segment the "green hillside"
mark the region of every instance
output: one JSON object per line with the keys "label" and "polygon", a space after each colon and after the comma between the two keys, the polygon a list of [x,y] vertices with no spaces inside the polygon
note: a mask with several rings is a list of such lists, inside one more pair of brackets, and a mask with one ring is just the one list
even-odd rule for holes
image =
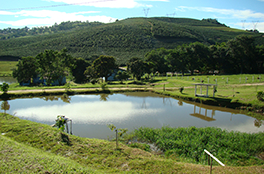
{"label": "green hillside", "polygon": [[212,22],[209,20],[201,20],[182,18],[175,18],[157,17],[155,18],[131,18],[119,21],[113,23],[83,27],[75,29],[67,30],[56,33],[20,37],[11,39],[0,40],[0,56],[34,56],[46,49],[60,50],[66,47],[74,57],[82,57],[88,59],[93,55],[100,55],[102,54],[114,56],[117,60],[118,63],[125,63],[130,58],[134,56],[143,57],[148,52],[154,49],[162,47],[169,49],[173,49],[178,45],[198,41],[209,45],[212,44],[224,42],[237,36],[242,34],[249,35],[256,37],[256,44],[264,44],[264,38],[261,34],[248,32],[241,30],[229,28],[223,24]]}

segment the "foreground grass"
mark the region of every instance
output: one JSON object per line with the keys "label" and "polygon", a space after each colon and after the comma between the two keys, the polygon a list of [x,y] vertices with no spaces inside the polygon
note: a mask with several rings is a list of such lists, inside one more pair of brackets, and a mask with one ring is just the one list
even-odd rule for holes
{"label": "foreground grass", "polygon": [[[129,147],[121,143],[118,150],[115,149],[115,143],[103,140],[83,138],[63,133],[57,129],[50,126],[19,119],[10,115],[5,115],[1,112],[0,117],[0,145],[0,158],[1,162],[0,169],[0,173],[209,173],[209,167],[204,165],[193,164],[181,162],[179,158],[173,157],[171,158],[153,154],[139,149]],[[224,167],[216,166],[212,169],[214,173],[264,173],[264,165],[261,166],[237,167]]]}
{"label": "foreground grass", "polygon": [[65,173],[69,172],[80,173],[98,173],[100,172],[85,167],[72,160],[66,158],[61,156],[46,152],[44,152],[36,148],[33,148],[17,142],[5,136],[0,135],[0,153],[1,163],[0,172],[3,173],[61,173]]}

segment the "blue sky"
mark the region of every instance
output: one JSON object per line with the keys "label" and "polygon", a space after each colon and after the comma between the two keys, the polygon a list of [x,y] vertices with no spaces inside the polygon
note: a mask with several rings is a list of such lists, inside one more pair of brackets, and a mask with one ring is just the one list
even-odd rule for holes
{"label": "blue sky", "polygon": [[15,28],[43,26],[48,26],[65,21],[98,21],[108,23],[113,22],[117,19],[121,20],[132,17],[167,17],[193,18],[195,19],[212,18],[233,28],[244,29],[253,29],[255,28],[264,33],[264,0],[22,0],[1,0],[0,7],[0,29],[9,28],[7,27]]}

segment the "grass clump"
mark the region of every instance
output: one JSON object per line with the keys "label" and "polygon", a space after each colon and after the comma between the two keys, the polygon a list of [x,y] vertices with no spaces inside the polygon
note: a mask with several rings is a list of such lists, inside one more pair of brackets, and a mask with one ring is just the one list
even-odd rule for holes
{"label": "grass clump", "polygon": [[209,127],[203,128],[190,127],[186,128],[176,128],[164,127],[160,129],[149,128],[145,128],[141,127],[141,128],[135,130],[133,134],[140,140],[148,142],[153,143],[160,149],[168,156],[173,154],[180,157],[196,163],[206,164],[207,160],[207,156],[202,152],[206,149],[218,158],[222,162],[227,165],[242,166],[259,165],[263,165],[264,161],[256,157],[264,151],[264,133],[251,133],[253,134],[246,133],[236,132],[223,130],[219,128],[213,128]]}

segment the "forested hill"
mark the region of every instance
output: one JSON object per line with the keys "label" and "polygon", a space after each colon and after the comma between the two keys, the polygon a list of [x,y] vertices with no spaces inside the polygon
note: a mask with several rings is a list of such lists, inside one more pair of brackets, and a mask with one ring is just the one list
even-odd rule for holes
{"label": "forested hill", "polygon": [[225,25],[220,23],[215,20],[199,20],[183,18],[175,18],[158,17],[154,18],[131,18],[107,24],[89,25],[58,32],[33,35],[29,35],[22,37],[0,40],[0,56],[34,56],[46,49],[60,50],[66,47],[74,57],[80,57],[88,59],[93,55],[100,55],[102,54],[114,56],[117,60],[118,63],[125,63],[130,58],[135,56],[142,57],[148,52],[154,49],[162,47],[169,49],[172,49],[183,44],[197,41],[209,45],[217,43],[225,42],[241,34],[250,35],[256,38],[256,44],[264,44],[264,39],[263,34],[244,31],[230,28]]}

